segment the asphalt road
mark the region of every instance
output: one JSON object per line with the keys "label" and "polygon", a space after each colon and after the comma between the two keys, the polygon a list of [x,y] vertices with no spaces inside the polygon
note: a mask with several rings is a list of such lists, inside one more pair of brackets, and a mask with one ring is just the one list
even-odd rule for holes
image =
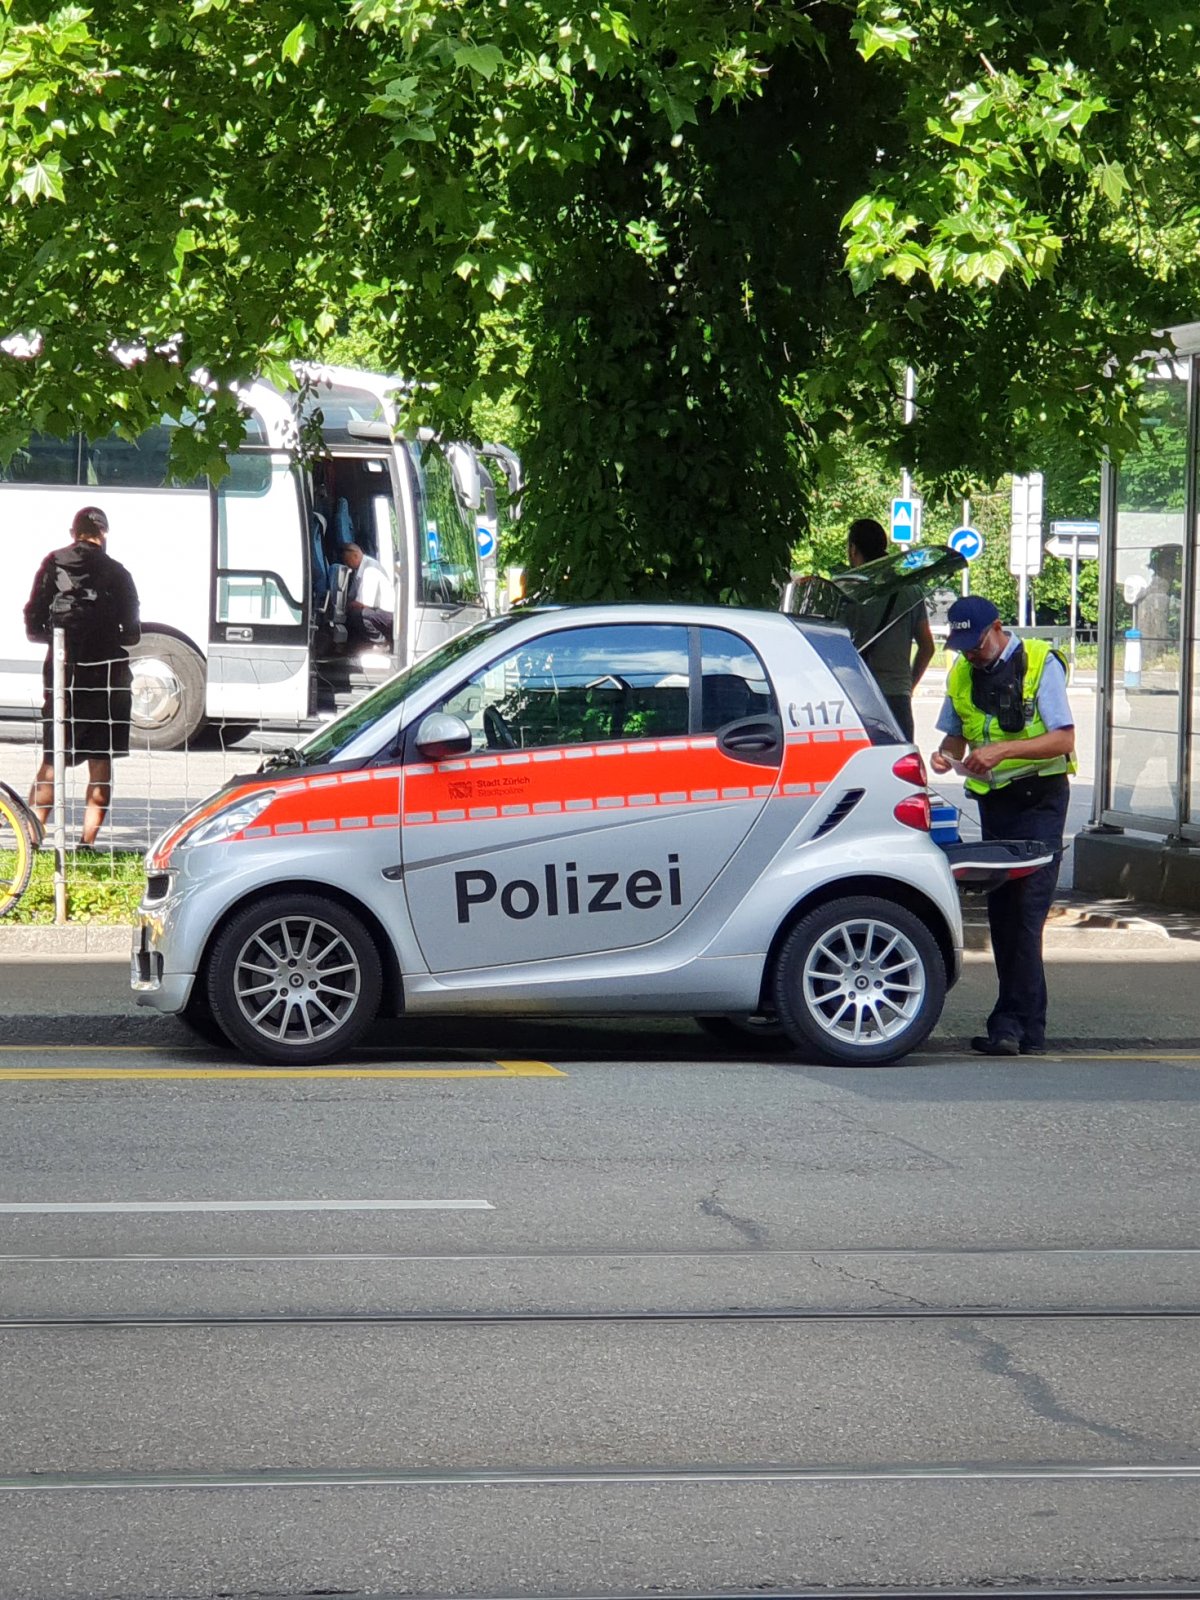
{"label": "asphalt road", "polygon": [[894,1070],[832,1072],[780,1058],[730,1060],[685,1027],[444,1029],[383,1040],[337,1067],[282,1078],[181,1044],[82,1043],[69,1022],[33,1045],[13,1019],[0,1026],[0,1594],[24,1600],[326,1594],[591,1595],[853,1585],[1196,1583],[1200,1570],[1200,1236],[1200,1050],[1180,1039],[1114,1056],[1090,1046],[1039,1061],[987,1062],[945,1047]]}

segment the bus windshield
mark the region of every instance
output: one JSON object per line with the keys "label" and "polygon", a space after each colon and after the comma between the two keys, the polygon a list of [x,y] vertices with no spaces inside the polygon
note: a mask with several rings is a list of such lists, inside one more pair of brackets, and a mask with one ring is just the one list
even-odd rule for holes
{"label": "bus windshield", "polygon": [[510,613],[483,622],[453,637],[409,668],[399,673],[347,709],[304,743],[298,752],[302,765],[310,766],[335,761],[358,734],[383,717],[422,685],[487,639],[519,620],[519,616]]}

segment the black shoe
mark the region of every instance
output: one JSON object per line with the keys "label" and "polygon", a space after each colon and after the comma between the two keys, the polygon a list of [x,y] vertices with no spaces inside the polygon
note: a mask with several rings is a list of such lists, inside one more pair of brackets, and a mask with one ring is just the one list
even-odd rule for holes
{"label": "black shoe", "polygon": [[1043,1056],[1047,1053],[1045,1044],[1034,1044],[1022,1041],[1020,1045],[1020,1054],[1026,1056]]}
{"label": "black shoe", "polygon": [[1018,1040],[1012,1036],[993,1037],[988,1035],[972,1036],[970,1043],[973,1050],[979,1053],[990,1056],[1017,1056],[1021,1049]]}

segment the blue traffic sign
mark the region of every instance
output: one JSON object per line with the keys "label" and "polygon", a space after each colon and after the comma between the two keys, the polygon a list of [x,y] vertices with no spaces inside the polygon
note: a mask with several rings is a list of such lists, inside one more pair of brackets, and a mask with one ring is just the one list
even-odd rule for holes
{"label": "blue traffic sign", "polygon": [[968,562],[974,560],[982,553],[984,542],[980,532],[968,526],[963,526],[956,529],[950,536],[947,542],[950,549],[956,553],[962,555]]}
{"label": "blue traffic sign", "polygon": [[908,544],[914,542],[917,536],[917,516],[914,499],[909,498],[897,498],[891,502],[891,541],[901,544]]}
{"label": "blue traffic sign", "polygon": [[475,532],[476,543],[479,557],[486,560],[494,553],[496,546],[496,537],[494,531],[486,525],[477,525]]}

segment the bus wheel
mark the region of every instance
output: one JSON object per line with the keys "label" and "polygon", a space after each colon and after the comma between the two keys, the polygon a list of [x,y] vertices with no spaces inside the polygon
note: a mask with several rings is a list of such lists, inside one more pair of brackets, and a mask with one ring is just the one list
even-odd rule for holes
{"label": "bus wheel", "polygon": [[189,646],[175,636],[148,631],[130,651],[132,679],[132,734],[135,745],[152,750],[174,750],[188,743],[204,723],[205,675],[203,659]]}

